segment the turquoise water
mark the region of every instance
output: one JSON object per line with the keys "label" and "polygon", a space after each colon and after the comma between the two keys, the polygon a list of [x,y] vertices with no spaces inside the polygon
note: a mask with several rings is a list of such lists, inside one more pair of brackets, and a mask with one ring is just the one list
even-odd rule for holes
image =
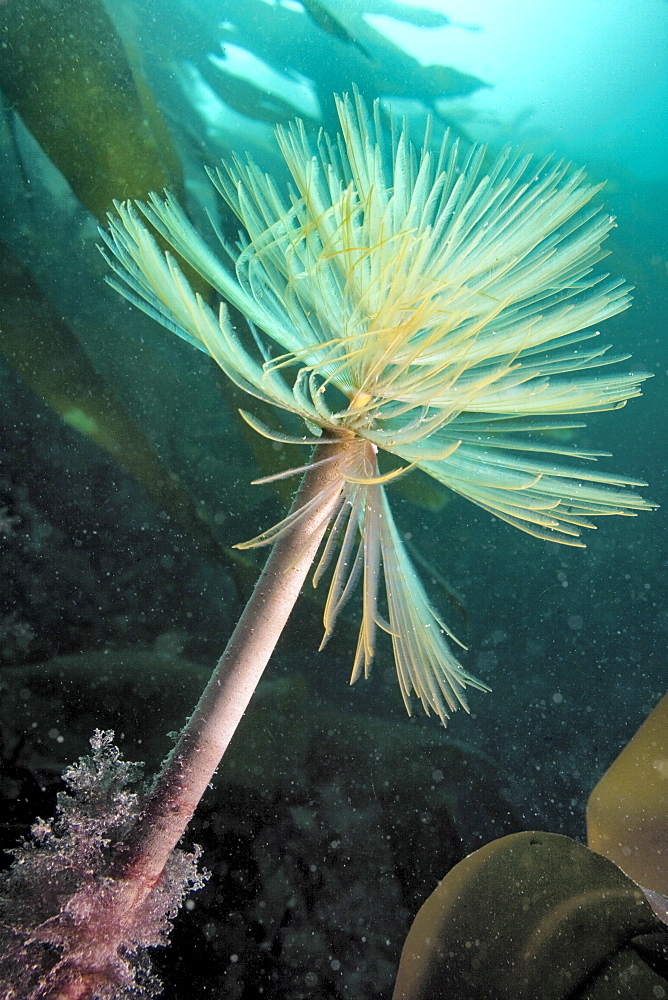
{"label": "turquoise water", "polygon": [[[22,47],[28,18],[50,17],[58,5],[9,3],[0,7],[3,36],[2,344],[0,348],[0,535],[5,569],[0,594],[4,846],[14,845],[35,816],[52,814],[60,770],[84,751],[93,728],[112,728],[125,755],[156,767],[233,629],[257,572],[229,549],[281,519],[290,493],[249,483],[286,458],[280,446],[258,453],[235,412],[245,401],[230,392],[213,363],[133,309],[105,285],[95,213],[109,198],[137,195],[128,165],[148,144],[170,168],[150,174],[153,188],[175,180],[192,220],[206,232],[209,215],[228,228],[204,168],[247,152],[281,184],[286,180],[272,130],[301,114],[309,130],[337,130],[332,95],[356,84],[366,101],[380,100],[383,115],[405,115],[418,141],[431,113],[435,142],[448,126],[461,138],[574,160],[605,186],[598,198],[617,219],[602,268],[636,286],[631,309],[605,322],[601,339],[632,358],[621,366],[654,375],[623,410],[587,416],[567,442],[614,453],[598,461],[608,470],[648,481],[647,499],[666,506],[666,416],[668,3],[652,0],[630,5],[594,2],[405,4],[209,2],[77,3],[38,50]],[[407,720],[396,683],[389,640],[381,644],[370,680],[347,686],[359,612],[354,602],[326,652],[319,653],[322,608],[306,594],[268,669],[246,730],[192,825],[212,877],[179,919],[171,948],[156,957],[168,997],[390,997],[401,945],[417,909],[454,862],[497,837],[535,828],[585,841],[584,811],[590,790],[666,690],[666,534],[664,509],[600,521],[584,549],[565,548],[524,535],[454,494],[426,495],[407,481],[391,496],[399,529],[425,561],[424,583],[446,622],[468,648],[461,661],[493,691],[470,693],[471,716],[459,712],[446,731],[419,713]],[[86,109],[99,104],[112,129],[113,100],[104,106],[93,75],[89,90],[63,91],[60,119],[47,100],[60,84],[40,72],[64,51],[63,66],[91,52],[104,87],[132,88],[143,102],[120,130],[126,151],[106,174],[84,142],[57,145],[71,120],[87,133]],[[39,99],[30,105],[24,79],[33,80]],[[85,176],[98,169],[100,196]]]}

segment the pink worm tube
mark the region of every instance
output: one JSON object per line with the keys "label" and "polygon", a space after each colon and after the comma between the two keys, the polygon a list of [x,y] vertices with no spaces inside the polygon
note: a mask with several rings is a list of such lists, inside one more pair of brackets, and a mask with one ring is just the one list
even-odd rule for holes
{"label": "pink worm tube", "polygon": [[67,903],[66,910],[86,914],[76,929],[76,945],[55,968],[38,994],[46,1000],[86,1000],[113,978],[114,961],[119,949],[136,941],[144,901],[160,880],[170,855],[183,834],[242,717],[293,608],[340,498],[343,481],[339,466],[354,443],[347,437],[335,443],[319,445],[313,456],[314,463],[328,457],[333,460],[308,469],[292,506],[294,512],[318,497],[311,510],[283,531],[276,541],[250,599],[192,715],[156,779],[139,820],[110,873],[97,887],[88,885]]}

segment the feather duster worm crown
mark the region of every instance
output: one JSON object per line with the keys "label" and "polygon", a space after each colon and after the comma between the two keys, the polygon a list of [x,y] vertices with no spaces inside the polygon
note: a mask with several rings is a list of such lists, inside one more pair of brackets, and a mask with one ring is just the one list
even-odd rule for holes
{"label": "feather duster worm crown", "polygon": [[[347,447],[317,461],[337,461],[339,474],[326,497],[315,497],[309,508],[336,494],[338,502],[314,582],[333,569],[324,615],[325,641],[353,589],[362,586],[362,620],[351,679],[370,672],[378,627],[390,633],[403,700],[409,710],[412,691],[444,721],[458,705],[466,708],[465,686],[486,687],[462,669],[444,636],[450,633],[432,608],[395,525],[383,486],[387,480],[415,467],[513,525],[541,538],[573,545],[597,515],[631,514],[650,505],[628,489],[644,483],[596,471],[596,454],[557,444],[547,432],[582,426],[571,415],[622,407],[646,376],[609,370],[616,360],[591,328],[629,306],[629,289],[622,280],[594,273],[613,219],[590,203],[599,189],[564,163],[505,152],[488,168],[484,148],[464,150],[447,136],[438,150],[430,150],[429,127],[420,151],[410,144],[406,128],[384,130],[377,104],[371,117],[357,95],[337,100],[342,133],[334,139],[322,132],[313,146],[300,120],[276,134],[293,183],[286,197],[252,162],[235,161],[212,175],[213,182],[244,228],[235,247],[218,234],[227,262],[221,263],[172,197],[151,197],[149,204],[118,204],[105,240],[116,288],[156,320],[214,358],[229,378],[250,394],[304,419],[309,435],[293,438],[243,414],[258,432],[279,441],[304,444],[348,441]],[[223,304],[216,315],[199,295],[194,294],[172,256],[161,251],[138,213],[229,302],[247,317],[252,337],[235,332]],[[269,544],[306,514],[302,507],[245,546]],[[378,465],[379,450],[400,458],[403,467],[382,475]],[[378,608],[381,577],[385,586],[385,614]]]}

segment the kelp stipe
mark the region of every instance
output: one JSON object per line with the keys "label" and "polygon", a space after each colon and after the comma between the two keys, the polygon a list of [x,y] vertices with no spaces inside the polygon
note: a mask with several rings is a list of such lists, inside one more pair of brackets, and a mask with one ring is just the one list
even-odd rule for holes
{"label": "kelp stipe", "polygon": [[[244,414],[257,431],[285,443],[316,446],[311,460],[293,470],[305,475],[289,516],[244,545],[273,545],[266,567],[206,690],[143,806],[95,903],[86,894],[87,918],[80,928],[90,955],[108,955],[115,916],[121,949],[124,920],[164,878],[165,867],[239,722],[326,535],[314,582],[331,570],[324,622],[326,640],[356,585],[362,592],[362,619],[351,679],[370,671],[379,627],[390,634],[402,696],[409,711],[412,693],[444,722],[458,706],[466,708],[465,686],[486,688],[461,666],[444,637],[449,634],[427,597],[393,520],[383,484],[415,467],[532,535],[573,545],[595,516],[633,513],[651,506],[628,489],[639,481],[593,471],[598,454],[556,444],[545,432],[581,426],[571,415],[620,407],[638,393],[644,375],[596,371],[614,361],[587,328],[625,309],[630,292],[623,282],[594,274],[612,219],[589,204],[598,191],[566,165],[505,153],[486,171],[483,150],[461,151],[446,138],[439,151],[412,148],[404,127],[385,135],[376,106],[372,121],[357,96],[337,101],[343,135],[334,140],[323,134],[313,148],[300,122],[277,134],[295,188],[286,199],[253,164],[236,163],[213,176],[214,183],[245,229],[235,248],[222,244],[234,270],[220,263],[171,196],[135,206],[120,203],[104,238],[116,289],[172,331],[214,358],[227,375],[250,395],[303,418],[306,434],[291,438]],[[248,343],[233,329],[223,304],[217,315],[190,287],[172,255],[163,253],[141,220],[141,212],[168,243],[258,330]],[[34,996],[94,997],[75,961],[66,970],[69,993],[42,992]],[[402,460],[402,467],[385,474],[377,461],[382,450]],[[110,878],[119,889],[111,907],[102,896]],[[560,464],[562,458],[585,460],[579,467]],[[384,581],[387,620],[378,596]]]}

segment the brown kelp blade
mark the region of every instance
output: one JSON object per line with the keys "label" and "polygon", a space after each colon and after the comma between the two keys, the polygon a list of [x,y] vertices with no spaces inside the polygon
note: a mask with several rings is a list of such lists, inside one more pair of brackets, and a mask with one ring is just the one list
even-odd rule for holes
{"label": "brown kelp blade", "polygon": [[145,87],[138,91],[136,78],[124,48],[99,0],[15,0],[3,6],[0,18],[0,40],[6,53],[0,61],[0,84],[8,100],[54,164],[59,168],[84,206],[102,222],[115,197],[143,197],[151,190],[180,189],[180,167],[159,113]]}
{"label": "brown kelp blade", "polygon": [[404,946],[392,1000],[536,1000],[572,1000],[588,998],[607,1000],[623,996],[639,998],[665,995],[665,978],[635,949],[641,940],[650,941],[663,928],[637,886],[612,862],[563,835],[528,831],[503,837],[472,853],[450,871],[419,910]]}
{"label": "brown kelp blade", "polygon": [[668,897],[668,693],[657,705],[631,740],[601,778],[590,795],[587,808],[587,837],[590,848],[608,857],[641,886]]}

